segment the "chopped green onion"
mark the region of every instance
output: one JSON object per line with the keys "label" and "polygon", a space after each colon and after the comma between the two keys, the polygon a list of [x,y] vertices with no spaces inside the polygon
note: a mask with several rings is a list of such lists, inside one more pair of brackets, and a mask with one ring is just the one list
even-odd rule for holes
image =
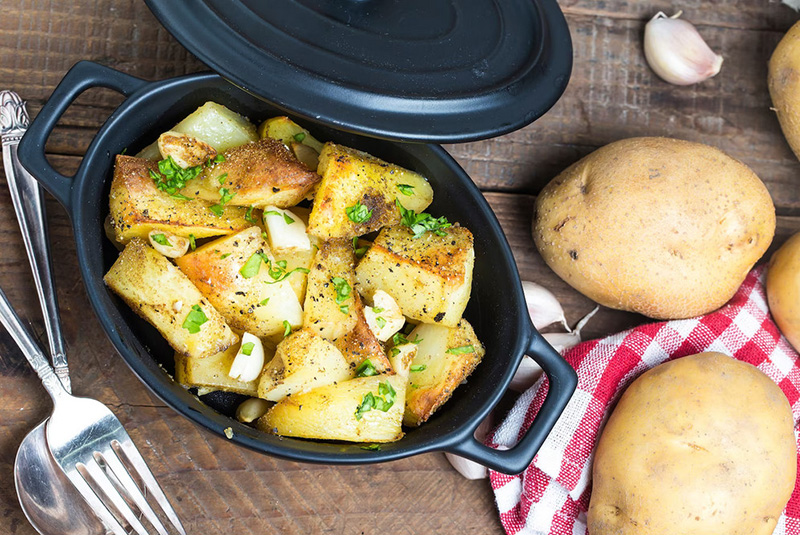
{"label": "chopped green onion", "polygon": [[258,304],[261,306],[266,306],[268,303],[270,299],[271,298],[265,298]]}
{"label": "chopped green onion", "polygon": [[378,373],[376,369],[369,359],[365,359],[355,370],[357,377],[365,377],[377,375]]}
{"label": "chopped green onion", "polygon": [[412,196],[413,194],[414,186],[406,184],[397,184],[397,186],[396,186],[401,193],[406,196]]}
{"label": "chopped green onion", "polygon": [[256,252],[249,258],[239,271],[242,276],[247,279],[251,278],[257,275],[260,269],[262,257],[261,254],[263,253]]}
{"label": "chopped green onion", "polygon": [[230,254],[232,253],[225,253],[220,256],[220,259],[224,259],[232,255]]}
{"label": "chopped green onion", "polygon": [[446,350],[446,353],[456,355],[474,353],[475,349],[473,345],[466,345]]}
{"label": "chopped green onion", "polygon": [[372,444],[361,446],[361,449],[371,451],[380,451],[381,449],[381,445],[376,443]]}
{"label": "chopped green onion", "polygon": [[290,335],[292,331],[291,324],[287,321],[289,320],[285,320],[283,321],[284,331],[284,337],[286,337]]}
{"label": "chopped green onion", "polygon": [[377,316],[375,319],[377,325],[379,329],[381,329],[385,326],[387,322],[386,321],[383,317]]}
{"label": "chopped green onion", "polygon": [[396,198],[396,204],[401,214],[401,224],[408,227],[412,230],[414,238],[419,238],[426,232],[432,232],[440,236],[444,236],[447,234],[442,229],[448,228],[452,226],[448,221],[446,217],[435,218],[430,214],[422,212],[418,214],[414,211],[405,209]]}
{"label": "chopped green onion", "polygon": [[195,234],[190,234],[189,237],[189,241],[191,249],[191,250],[195,250],[196,248],[196,239],[194,235]]}
{"label": "chopped green onion", "polygon": [[298,142],[302,142],[305,139],[306,135],[305,133],[301,132],[296,134],[292,137]]}
{"label": "chopped green onion", "polygon": [[164,246],[172,247],[172,245],[164,234],[160,233],[156,234],[151,235],[152,240],[157,243]]}
{"label": "chopped green onion", "polygon": [[245,355],[249,356],[251,355],[255,345],[253,342],[248,342],[241,345],[241,352]]}
{"label": "chopped green onion", "polygon": [[427,366],[423,364],[419,365],[413,365],[410,367],[410,371],[413,372],[419,372],[425,370]]}
{"label": "chopped green onion", "polygon": [[182,325],[183,328],[189,331],[189,333],[194,334],[200,331],[200,326],[209,320],[199,305],[193,305],[190,311],[187,315]]}
{"label": "chopped green onion", "polygon": [[366,252],[368,248],[369,247],[365,246],[360,248],[358,246],[358,240],[359,238],[357,236],[353,238],[353,245],[354,253],[357,258],[359,258],[363,257]]}
{"label": "chopped green onion", "polygon": [[245,220],[253,224],[257,224],[257,220],[253,217],[253,213],[254,207],[250,206],[246,212],[244,218],[245,216]]}
{"label": "chopped green onion", "polygon": [[370,210],[364,205],[357,201],[356,204],[352,206],[346,208],[346,213],[349,219],[353,222],[357,224],[365,223],[367,221],[372,217],[372,210]]}
{"label": "chopped green onion", "polygon": [[228,176],[228,173],[222,173],[217,179],[220,185],[223,185],[225,182]]}

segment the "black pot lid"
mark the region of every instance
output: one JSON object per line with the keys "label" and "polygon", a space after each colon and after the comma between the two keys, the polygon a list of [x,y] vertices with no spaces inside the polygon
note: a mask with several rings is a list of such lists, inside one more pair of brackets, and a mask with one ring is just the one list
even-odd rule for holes
{"label": "black pot lid", "polygon": [[545,113],[558,99],[566,87],[572,67],[572,46],[568,28],[556,0],[285,0],[281,2],[258,0],[145,0],[158,19],[194,55],[235,84],[294,114],[343,129],[382,138],[438,142],[469,141],[497,136],[525,126]]}

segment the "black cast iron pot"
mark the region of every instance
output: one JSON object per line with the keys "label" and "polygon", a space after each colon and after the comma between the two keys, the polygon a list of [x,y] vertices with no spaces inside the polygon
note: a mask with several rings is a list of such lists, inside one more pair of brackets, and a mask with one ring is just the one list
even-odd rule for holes
{"label": "black cast iron pot", "polygon": [[[19,147],[20,161],[67,209],[73,224],[81,272],[91,304],[112,343],[138,377],[167,404],[196,423],[220,435],[230,426],[235,443],[275,456],[298,461],[337,464],[357,464],[382,462],[440,449],[472,459],[503,473],[518,473],[526,468],[554,425],[576,387],[576,374],[533,327],[528,315],[515,262],[499,224],[484,197],[458,164],[440,146],[391,142],[351,134],[323,126],[306,124],[315,137],[358,148],[385,160],[415,170],[430,179],[436,199],[428,211],[461,223],[473,232],[475,240],[475,261],[472,297],[465,314],[486,348],[486,356],[469,379],[424,426],[408,430],[401,441],[383,445],[379,451],[365,451],[360,445],[282,438],[255,430],[229,417],[238,398],[206,396],[201,400],[172,380],[173,352],[159,334],[105,287],[102,278],[119,253],[104,235],[103,223],[108,211],[108,197],[115,155],[125,150],[132,155],[206,101],[216,101],[256,121],[286,113],[241,90],[215,74],[196,74],[151,83],[91,62],[79,62],[66,75],[30,127]],[[489,448],[472,438],[476,427],[499,401],[524,354],[530,355],[543,368],[549,380],[549,393],[532,426],[516,447],[503,452]],[[62,176],[50,166],[44,154],[46,140],[60,117],[79,94],[91,87],[112,88],[128,97],[111,115],[92,142],[75,176]]]}

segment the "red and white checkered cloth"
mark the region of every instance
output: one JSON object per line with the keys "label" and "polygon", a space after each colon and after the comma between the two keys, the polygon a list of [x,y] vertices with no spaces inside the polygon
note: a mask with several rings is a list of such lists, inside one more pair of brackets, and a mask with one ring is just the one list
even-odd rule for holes
{"label": "red and white checkered cloth", "polygon": [[[590,497],[593,450],[610,410],[626,387],[643,372],[665,361],[705,351],[717,351],[755,365],[779,385],[790,401],[796,426],[800,418],[800,358],[781,334],[769,315],[764,286],[765,267],[759,267],[751,272],[730,302],[716,312],[697,318],[648,324],[599,340],[585,342],[567,351],[564,358],[578,371],[578,386],[565,411],[529,467],[520,476],[510,476],[491,471],[490,478],[503,526],[509,535],[526,534],[586,535],[586,517]],[[504,421],[486,441],[492,447],[512,446],[529,426],[543,401],[547,390],[547,381],[543,378],[521,396]],[[800,534],[800,489],[797,485],[774,531],[775,535]]]}

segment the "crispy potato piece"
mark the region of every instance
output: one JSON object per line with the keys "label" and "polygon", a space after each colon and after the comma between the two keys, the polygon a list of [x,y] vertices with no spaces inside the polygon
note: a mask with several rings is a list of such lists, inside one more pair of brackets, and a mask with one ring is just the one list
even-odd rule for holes
{"label": "crispy potato piece", "polygon": [[258,385],[258,397],[272,401],[279,401],[286,397],[318,387],[347,380],[355,375],[350,366],[336,347],[319,336],[304,329],[292,334],[279,343],[274,358],[265,368]]}
{"label": "crispy potato piece", "polygon": [[356,314],[357,321],[351,330],[334,341],[334,345],[340,350],[352,369],[357,369],[365,359],[369,359],[371,363],[378,373],[391,372],[392,368],[381,344],[369,327],[364,314],[364,308],[358,293],[354,292],[354,303],[353,308]]}
{"label": "crispy potato piece", "polygon": [[420,339],[415,356],[411,364],[403,424],[409,426],[417,426],[428,420],[433,413],[450,398],[454,390],[466,380],[484,356],[485,350],[471,325],[463,318],[455,329],[438,325],[422,324],[413,330],[409,336],[409,340]]}
{"label": "crispy potato piece", "polygon": [[[327,142],[320,155],[318,172],[323,177],[315,196],[314,204],[309,220],[308,232],[326,240],[333,238],[351,238],[377,230],[384,226],[400,224],[401,214],[395,203],[397,199],[404,208],[420,212],[429,206],[433,198],[433,191],[425,178],[416,173],[392,164],[387,163],[364,152]],[[346,210],[360,203],[372,212],[366,221],[357,223],[350,219]]]}
{"label": "crispy potato piece", "polygon": [[300,163],[283,143],[267,138],[230,149],[224,153],[225,160],[205,169],[198,177],[188,183],[182,191],[184,195],[200,198],[212,202],[219,202],[221,197],[220,190],[224,188],[234,195],[228,203],[233,205],[263,208],[270,205],[285,208],[293,206],[305,198],[321,177]]}
{"label": "crispy potato piece", "polygon": [[354,255],[352,245],[348,240],[330,240],[322,244],[316,255],[309,274],[304,305],[303,327],[331,341],[341,337],[353,329],[358,321],[354,284]]}
{"label": "crispy potato piece", "polygon": [[158,189],[150,176],[149,171],[159,172],[155,162],[129,156],[117,155],[109,199],[111,221],[116,241],[126,243],[136,237],[146,239],[152,230],[167,232],[187,238],[192,235],[197,238],[229,234],[250,226],[244,217],[246,212],[244,208],[227,206],[219,217],[209,210],[210,203],[200,200],[179,200]]}
{"label": "crispy potato piece", "polygon": [[383,229],[356,268],[356,276],[362,294],[371,299],[377,290],[382,290],[394,297],[405,316],[423,322],[453,327],[458,324],[470,297],[474,259],[473,238],[471,232],[463,227],[452,227],[444,230],[444,237],[430,232],[413,239],[413,234],[408,228],[397,226]]}
{"label": "crispy potato piece", "polygon": [[169,131],[160,135],[157,142],[160,153],[165,159],[171,157],[179,167],[184,168],[193,167],[204,164],[217,155],[217,151],[208,144],[192,136],[173,131]]}
{"label": "crispy potato piece", "polygon": [[323,150],[323,144],[317,140],[304,128],[285,116],[280,116],[268,119],[262,123],[258,128],[258,133],[261,138],[267,137],[278,140],[289,146],[296,142],[299,142],[315,150],[318,155]]}
{"label": "crispy potato piece", "polygon": [[[259,379],[246,382],[229,377],[229,371],[240,346],[240,342],[224,351],[203,359],[189,358],[179,353],[175,352],[175,380],[187,387],[207,388],[224,391],[239,393],[253,397],[257,396],[257,392]],[[272,354],[265,345],[266,356],[268,360]]]}
{"label": "crispy potato piece", "polygon": [[[252,226],[238,233],[206,244],[196,250],[176,259],[176,264],[227,320],[235,328],[264,338],[284,332],[284,321],[288,321],[293,328],[302,326],[303,310],[288,279],[275,282],[259,253],[265,254],[275,268],[276,264],[259,227]],[[295,272],[288,277],[305,277],[305,273]],[[250,274],[244,266],[250,261],[252,270]],[[243,268],[251,276],[247,277],[242,273]]]}
{"label": "crispy potato piece", "polygon": [[[176,351],[192,358],[204,358],[226,350],[238,342],[238,336],[233,332],[219,313],[180,270],[140,239],[134,239],[126,247],[104,278],[105,283],[137,313],[153,325]],[[199,331],[193,333],[187,326],[187,316],[196,312],[195,306],[199,307],[208,320],[199,324]]]}
{"label": "crispy potato piece", "polygon": [[[246,118],[221,105],[214,102],[207,102],[173,127],[171,131],[191,136],[208,144],[217,151],[221,152],[240,145],[257,140],[258,136],[255,126]],[[138,153],[137,157],[155,160],[163,159],[156,141]]]}
{"label": "crispy potato piece", "polygon": [[[401,425],[406,387],[405,379],[400,375],[378,375],[369,377],[361,377],[335,384],[319,387],[304,393],[295,394],[284,399],[271,408],[256,424],[259,429],[280,435],[304,438],[361,442],[390,442],[398,440],[403,436]],[[386,385],[390,385],[395,393],[393,404],[385,412],[376,408],[361,413],[359,418],[355,415],[365,403],[365,398],[369,394],[376,398],[386,399]]]}

